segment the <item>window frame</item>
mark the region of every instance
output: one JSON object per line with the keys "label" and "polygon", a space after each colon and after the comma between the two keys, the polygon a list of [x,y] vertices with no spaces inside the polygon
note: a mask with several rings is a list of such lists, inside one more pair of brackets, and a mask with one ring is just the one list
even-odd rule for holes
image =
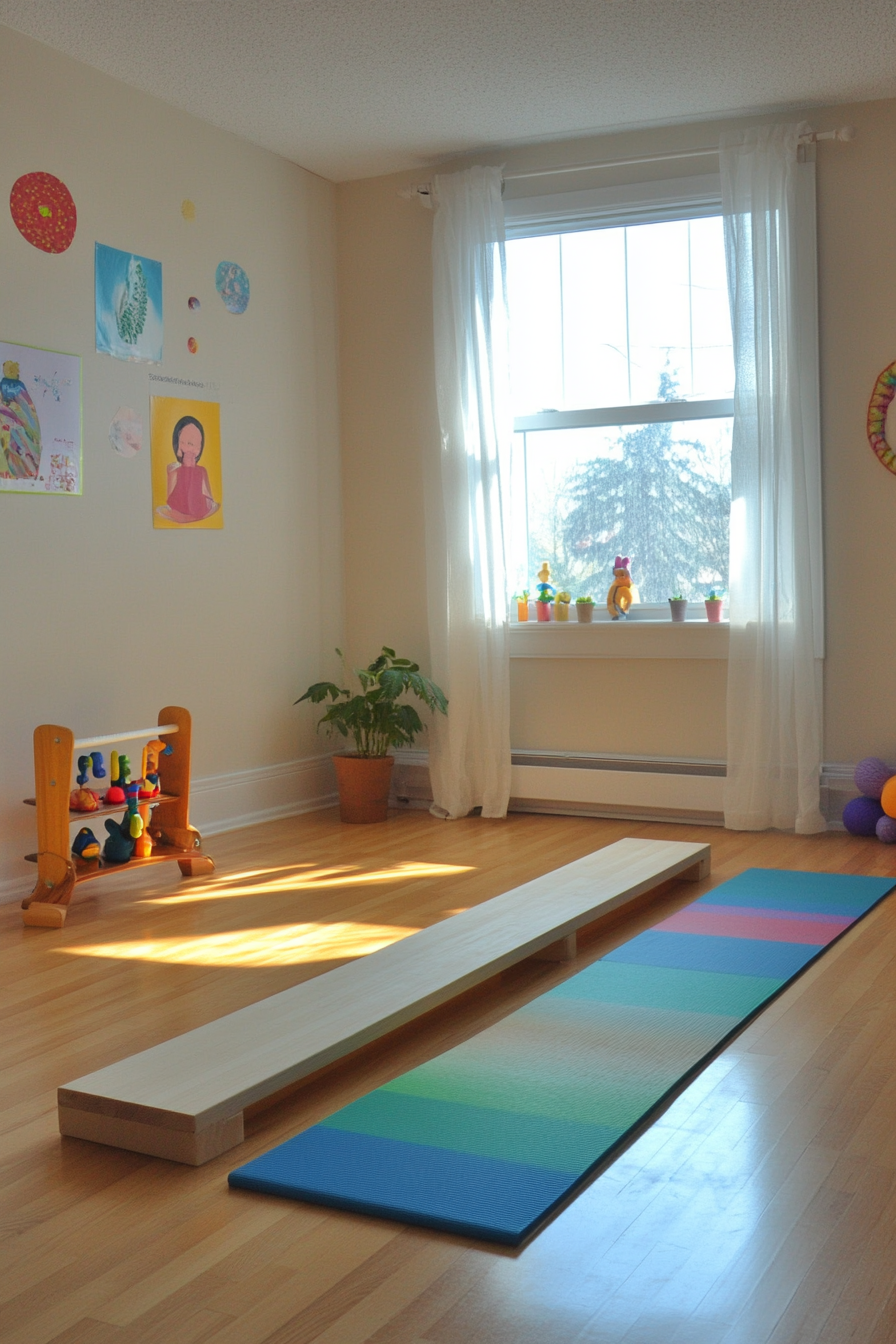
{"label": "window frame", "polygon": [[[723,214],[719,173],[587,189],[533,197],[505,197],[506,240],[710,217]],[[575,621],[538,623],[520,622],[512,602],[509,622],[518,635],[511,649],[511,657],[727,657],[727,602],[720,624],[726,627],[725,638],[700,636],[700,652],[696,651],[694,630],[706,630],[707,622],[692,618],[674,626],[661,604],[644,604],[633,622],[634,626],[654,626],[654,636],[638,636],[638,651],[624,651],[608,643],[608,631],[627,627],[629,623],[603,621],[581,626]],[[681,422],[702,419],[734,418],[734,396],[721,398],[682,399],[569,410],[546,410],[513,418],[514,435],[554,430]],[[599,633],[545,636],[539,632],[573,630]],[[657,642],[655,627],[659,625],[675,632]]]}

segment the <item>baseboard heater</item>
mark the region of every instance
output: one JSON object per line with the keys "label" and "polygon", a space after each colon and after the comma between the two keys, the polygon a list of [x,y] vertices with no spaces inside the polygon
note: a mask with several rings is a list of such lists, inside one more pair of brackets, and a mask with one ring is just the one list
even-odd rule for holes
{"label": "baseboard heater", "polygon": [[[723,825],[724,762],[675,758],[647,758],[610,755],[520,751],[513,753],[510,811]],[[394,799],[399,806],[427,806],[432,798],[425,753],[397,753]]]}

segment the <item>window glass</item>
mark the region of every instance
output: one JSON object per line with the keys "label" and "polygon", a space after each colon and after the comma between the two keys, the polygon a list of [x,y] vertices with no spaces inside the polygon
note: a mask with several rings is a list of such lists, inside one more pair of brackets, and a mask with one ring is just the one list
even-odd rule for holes
{"label": "window glass", "polygon": [[530,432],[515,435],[512,457],[509,540],[511,581],[516,591],[533,588],[533,577],[544,559],[550,563],[554,587],[602,602],[612,579],[613,560],[618,552],[632,556],[631,575],[642,602],[661,603],[677,593],[693,599],[727,587],[730,496],[730,418],[650,423],[641,425]]}
{"label": "window glass", "polygon": [[730,397],[734,384],[721,216],[511,239],[506,247],[511,325],[512,384],[515,416],[528,415],[545,409],[564,410],[644,403],[674,396],[685,399]]}

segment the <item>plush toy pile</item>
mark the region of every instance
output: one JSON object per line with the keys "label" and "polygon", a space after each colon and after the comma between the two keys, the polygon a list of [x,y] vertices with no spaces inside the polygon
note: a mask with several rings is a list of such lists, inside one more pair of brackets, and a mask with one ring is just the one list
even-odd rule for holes
{"label": "plush toy pile", "polygon": [[859,836],[875,836],[884,843],[896,843],[896,770],[877,757],[863,759],[857,766],[854,775],[855,784],[862,796],[851,800],[844,808],[842,818],[845,827],[851,834]]}

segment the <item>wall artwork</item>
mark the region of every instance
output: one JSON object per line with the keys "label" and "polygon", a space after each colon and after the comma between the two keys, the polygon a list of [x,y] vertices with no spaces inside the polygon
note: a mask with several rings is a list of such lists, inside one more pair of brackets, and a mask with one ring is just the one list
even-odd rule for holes
{"label": "wall artwork", "polygon": [[136,456],[142,447],[143,437],[143,427],[141,418],[133,408],[119,407],[110,425],[109,436],[111,445],[119,455],[129,458]]}
{"label": "wall artwork", "polygon": [[82,437],[81,432],[81,364],[79,356],[0,342],[0,492],[81,494]]}
{"label": "wall artwork", "polygon": [[229,312],[237,315],[244,313],[248,305],[250,296],[250,284],[248,275],[242,267],[235,263],[223,260],[217,265],[215,280],[216,288]]}
{"label": "wall artwork", "polygon": [[197,529],[221,529],[223,525],[219,403],[177,398],[152,396],[150,434],[153,508],[153,526],[158,529],[186,528]]}
{"label": "wall artwork", "polygon": [[163,342],[162,263],[111,247],[95,243],[96,350],[119,359],[155,363],[161,363]]}
{"label": "wall artwork", "polygon": [[71,193],[61,180],[46,172],[32,172],[19,177],[13,185],[10,195],[10,210],[13,220],[21,235],[33,246],[48,253],[57,254],[66,251],[74,239],[77,223],[77,212]]}

